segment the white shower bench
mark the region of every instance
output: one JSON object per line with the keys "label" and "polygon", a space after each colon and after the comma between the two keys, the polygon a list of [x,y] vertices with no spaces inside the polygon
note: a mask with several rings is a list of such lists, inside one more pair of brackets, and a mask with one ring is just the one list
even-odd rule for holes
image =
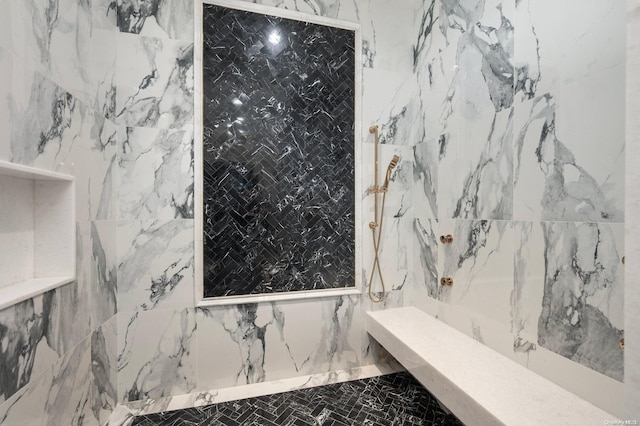
{"label": "white shower bench", "polygon": [[404,307],[367,313],[367,331],[377,341],[423,385],[464,423],[471,426],[482,425],[600,425],[617,418],[535,373],[414,307]]}

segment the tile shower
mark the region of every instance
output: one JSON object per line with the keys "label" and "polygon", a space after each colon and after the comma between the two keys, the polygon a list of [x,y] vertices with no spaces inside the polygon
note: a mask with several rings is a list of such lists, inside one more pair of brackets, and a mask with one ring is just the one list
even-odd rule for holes
{"label": "tile shower", "polygon": [[[614,413],[622,413],[623,354],[618,344],[623,335],[624,133],[625,2],[478,1],[472,2],[415,1],[267,1],[259,3],[360,23],[363,37],[361,126],[380,125],[383,159],[398,154],[402,159],[393,175],[381,252],[383,273],[391,288],[384,305],[372,305],[364,295],[200,308],[194,306],[193,79],[193,2],[77,1],[0,1],[0,159],[76,176],[76,281],[0,311],[0,402],[0,424],[105,424],[117,404],[142,401],[157,412],[171,402],[167,397],[196,393],[215,401],[209,390],[345,370],[351,378],[359,378],[359,369],[378,361],[379,352],[363,330],[363,313],[369,310],[414,304],[498,351]],[[372,137],[362,140],[362,188],[372,182]],[[363,277],[370,268],[371,243],[364,237],[360,243]],[[361,231],[371,219],[373,204],[362,190]],[[442,276],[452,277],[455,285],[445,290],[437,284]],[[443,247],[438,239],[441,234],[453,234],[453,243]]]}

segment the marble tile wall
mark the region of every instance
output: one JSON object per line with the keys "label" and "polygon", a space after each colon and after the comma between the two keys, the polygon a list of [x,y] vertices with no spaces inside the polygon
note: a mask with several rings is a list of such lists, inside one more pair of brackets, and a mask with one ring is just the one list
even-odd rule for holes
{"label": "marble tile wall", "polygon": [[[413,103],[420,106],[420,137],[412,140],[414,167],[413,177],[414,237],[413,286],[407,289],[403,298],[608,410],[620,413],[624,364],[619,342],[624,337],[623,296],[624,217],[625,5],[621,2],[589,4],[577,2],[479,0],[468,2],[423,1],[413,40],[415,89]],[[452,277],[455,285],[446,288],[438,284],[441,277]],[[453,234],[452,244],[441,244],[439,235]]]}
{"label": "marble tile wall", "polygon": [[[357,368],[374,362],[380,354],[363,329],[363,313],[368,309],[401,305],[403,287],[410,281],[411,251],[407,239],[412,226],[411,192],[412,172],[410,125],[416,113],[388,103],[394,99],[411,99],[411,87],[403,87],[403,81],[412,74],[411,47],[402,41],[412,30],[399,23],[412,22],[417,2],[406,2],[403,7],[390,7],[385,1],[265,2],[261,4],[362,23],[365,61],[362,118],[367,126],[378,123],[382,129],[381,174],[395,153],[403,158],[394,172],[387,202],[383,266],[391,293],[383,306],[371,304],[366,295],[204,308],[195,308],[193,289],[193,193],[192,134],[193,71],[191,61],[194,2],[151,2],[155,5],[147,10],[136,2],[118,2],[116,101],[117,151],[115,164],[117,240],[117,379],[118,401],[155,400],[189,393]],[[372,184],[372,138],[368,134],[362,160],[363,188]],[[363,276],[372,267],[370,235],[363,235]],[[359,218],[365,228],[372,219],[372,200],[362,191],[363,211]]]}
{"label": "marble tile wall", "polygon": [[[368,232],[374,202],[363,190],[371,185],[372,137],[365,132],[370,124],[380,125],[382,169],[395,153],[402,157],[391,178],[381,255],[388,295],[383,304],[371,304],[366,295],[210,308],[193,307],[193,198],[192,165],[193,113],[193,2],[185,0],[166,2],[0,0],[0,35],[0,159],[75,175],[77,180],[77,282],[0,311],[2,345],[0,364],[8,368],[0,387],[0,422],[28,420],[34,414],[53,424],[104,423],[115,403],[185,394],[202,390],[347,369],[372,363],[382,354],[364,331],[362,314],[368,310],[414,303],[497,350],[615,413],[623,374],[621,353],[612,348],[625,328],[621,320],[624,187],[623,81],[625,12],[620,2],[550,2],[479,0],[470,2],[355,0],[265,0],[258,3],[361,23],[363,39],[362,186],[361,243],[363,288],[371,270],[372,246]],[[437,281],[445,273],[454,277],[454,287],[442,290]],[[455,241],[445,248],[437,238],[451,232]]]}
{"label": "marble tile wall", "polygon": [[0,160],[73,175],[76,179],[76,281],[0,311],[0,339],[5,342],[0,350],[0,424],[97,424],[105,422],[116,404],[116,280],[115,209],[113,188],[116,152],[116,129],[113,102],[114,88],[116,19],[108,1],[95,0],[79,2],[73,0],[12,2],[4,0],[0,2],[0,119]]}
{"label": "marble tile wall", "polygon": [[[640,0],[632,0],[627,2],[627,20],[626,105],[626,134],[628,142],[628,147],[625,156],[627,165],[625,169],[626,177],[625,212],[636,212],[640,206],[640,170],[635,166],[640,159],[640,123],[637,119],[640,109],[639,95],[640,91]],[[625,284],[625,332],[626,336],[625,355],[625,418],[632,419],[640,418],[640,407],[637,403],[640,398],[640,310],[636,309],[640,301],[640,294],[638,290],[637,279],[640,273],[640,263],[633,260],[640,258],[640,225],[637,221],[627,220],[625,224],[625,246],[626,256],[630,261],[626,263]]]}

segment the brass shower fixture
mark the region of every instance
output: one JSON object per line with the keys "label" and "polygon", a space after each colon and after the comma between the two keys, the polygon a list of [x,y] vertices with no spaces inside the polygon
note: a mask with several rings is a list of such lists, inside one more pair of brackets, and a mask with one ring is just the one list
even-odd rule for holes
{"label": "brass shower fixture", "polygon": [[[374,125],[369,128],[369,133],[374,134],[374,185],[367,190],[367,194],[374,194],[374,220],[369,223],[369,227],[372,231],[374,254],[374,261],[368,285],[368,295],[371,301],[378,303],[383,301],[385,297],[385,285],[380,264],[379,256],[379,252],[384,214],[384,210],[387,192],[393,169],[396,167],[401,157],[394,155],[387,169],[384,184],[381,188],[379,182],[378,170],[379,166],[378,157],[378,149],[379,141],[378,126]],[[372,292],[373,281],[376,270],[380,279],[382,290],[382,294],[379,298],[374,296]],[[379,214],[378,201],[378,194],[383,194],[381,209]]]}
{"label": "brass shower fixture", "polygon": [[453,236],[450,234],[446,234],[448,235],[441,235],[440,238],[441,243],[446,244],[450,244],[453,240]]}

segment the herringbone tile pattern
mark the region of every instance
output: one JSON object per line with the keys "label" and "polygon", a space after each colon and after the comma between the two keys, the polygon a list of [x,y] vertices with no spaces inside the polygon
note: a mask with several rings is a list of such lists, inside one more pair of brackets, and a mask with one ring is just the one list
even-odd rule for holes
{"label": "herringbone tile pattern", "polygon": [[358,425],[377,426],[400,425],[441,425],[462,426],[461,422],[452,415],[444,412],[430,393],[405,372],[390,375],[253,398],[182,410],[137,417],[133,425],[146,426],[212,425],[234,426],[239,425],[266,426],[270,425],[303,426],[335,426]]}
{"label": "herringbone tile pattern", "polygon": [[354,35],[352,31],[204,4],[203,82],[204,260],[204,297],[281,292],[354,286],[354,91],[355,66]]}

